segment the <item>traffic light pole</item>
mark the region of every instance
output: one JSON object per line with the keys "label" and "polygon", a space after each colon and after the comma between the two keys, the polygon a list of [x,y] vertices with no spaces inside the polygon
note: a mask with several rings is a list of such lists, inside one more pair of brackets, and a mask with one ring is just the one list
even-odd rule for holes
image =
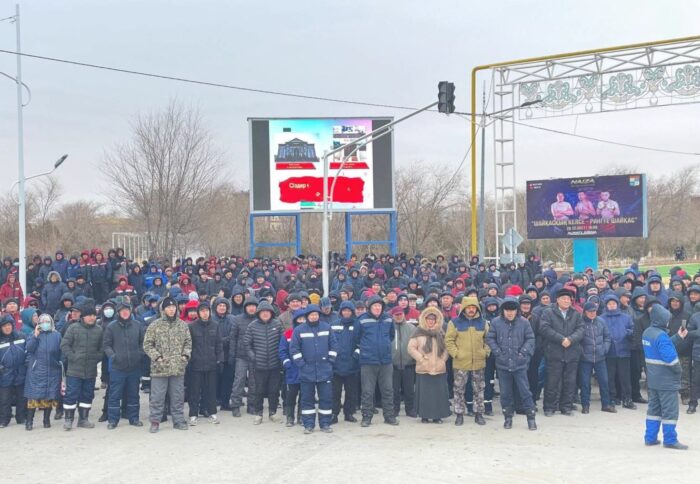
{"label": "traffic light pole", "polygon": [[330,284],[329,251],[329,221],[328,178],[328,159],[338,152],[342,152],[348,147],[356,145],[367,140],[367,144],[372,142],[375,136],[384,134],[398,124],[438,105],[437,101],[422,108],[412,112],[348,143],[338,147],[330,151],[325,152],[323,158],[323,202],[322,206],[323,210],[322,231],[322,271],[323,295],[328,297]]}

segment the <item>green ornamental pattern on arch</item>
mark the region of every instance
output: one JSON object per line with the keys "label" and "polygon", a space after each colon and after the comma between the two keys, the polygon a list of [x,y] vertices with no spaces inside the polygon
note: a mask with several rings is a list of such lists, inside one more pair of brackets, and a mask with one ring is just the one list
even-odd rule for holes
{"label": "green ornamental pattern on arch", "polygon": [[563,79],[523,82],[518,84],[519,102],[530,102],[538,99],[542,100],[537,109],[529,108],[523,112],[526,118],[568,114],[579,114],[604,111],[696,102],[700,102],[700,64],[693,63],[678,66],[652,67],[629,71],[605,74],[590,74]]}

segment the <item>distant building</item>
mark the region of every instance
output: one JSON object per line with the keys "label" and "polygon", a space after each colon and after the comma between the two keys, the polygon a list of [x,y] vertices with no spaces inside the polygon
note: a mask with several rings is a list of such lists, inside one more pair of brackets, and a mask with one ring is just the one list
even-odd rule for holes
{"label": "distant building", "polygon": [[297,138],[295,138],[287,142],[279,145],[277,155],[275,155],[275,162],[289,163],[300,162],[316,162],[320,161],[315,152],[315,145],[311,143],[308,143]]}

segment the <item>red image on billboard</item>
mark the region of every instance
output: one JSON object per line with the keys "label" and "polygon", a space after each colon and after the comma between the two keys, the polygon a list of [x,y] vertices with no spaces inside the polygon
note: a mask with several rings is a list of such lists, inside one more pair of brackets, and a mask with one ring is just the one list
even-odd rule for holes
{"label": "red image on billboard", "polygon": [[[323,177],[303,176],[289,178],[279,183],[280,191],[280,201],[284,203],[315,202],[323,202]],[[334,190],[332,201],[342,203],[362,203],[364,199],[364,179],[356,177],[344,177],[342,176],[337,178]],[[328,191],[330,192],[334,178],[329,176],[328,181]]]}

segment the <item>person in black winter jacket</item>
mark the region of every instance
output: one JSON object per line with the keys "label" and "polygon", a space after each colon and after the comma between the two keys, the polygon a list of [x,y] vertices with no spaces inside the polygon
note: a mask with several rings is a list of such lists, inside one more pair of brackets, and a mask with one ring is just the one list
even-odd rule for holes
{"label": "person in black winter jacket", "polygon": [[693,308],[693,311],[687,323],[687,328],[688,332],[687,339],[687,343],[691,348],[692,368],[690,386],[690,397],[687,412],[687,414],[696,414],[698,403],[700,399],[700,302],[696,302]]}
{"label": "person in black winter jacket", "polygon": [[574,395],[576,388],[576,380],[579,360],[581,355],[581,341],[584,333],[583,322],[580,315],[572,306],[572,294],[566,289],[560,289],[556,294],[556,303],[542,313],[540,332],[545,343],[545,353],[546,375],[544,399],[544,416],[552,416],[555,411],[559,410],[565,415],[570,415],[572,411]]}
{"label": "person in black winter jacket", "polygon": [[279,401],[279,396],[281,381],[281,363],[279,357],[279,341],[282,335],[282,327],[278,320],[274,318],[274,308],[267,301],[261,301],[257,308],[256,319],[251,322],[245,334],[243,342],[250,362],[253,366],[255,371],[255,386],[253,404],[255,412],[254,425],[262,424],[263,400],[268,398],[269,420],[276,423],[281,420],[276,414]]}
{"label": "person in black winter jacket", "polygon": [[507,297],[500,306],[501,315],[491,320],[486,340],[495,359],[501,390],[500,398],[505,420],[504,428],[511,429],[515,403],[514,398],[515,392],[519,394],[522,408],[526,413],[529,430],[537,430],[535,418],[536,408],[529,387],[527,372],[529,361],[534,352],[535,344],[535,337],[529,322],[519,315],[519,302],[515,298]]}
{"label": "person in black winter jacket", "polygon": [[124,399],[126,401],[126,412],[130,425],[139,427],[144,425],[139,419],[139,385],[144,354],[143,348],[144,330],[142,325],[132,318],[131,306],[124,302],[119,302],[116,307],[117,319],[107,324],[104,331],[103,346],[104,353],[108,359],[110,368],[108,391],[108,429],[115,429],[119,421]]}
{"label": "person in black winter jacket", "polygon": [[203,406],[202,411],[207,415],[211,423],[218,424],[216,392],[217,388],[217,373],[224,360],[222,339],[219,330],[219,324],[211,319],[211,311],[209,303],[201,302],[197,309],[198,318],[189,325],[192,342],[192,352],[189,364],[189,376],[188,395],[190,425],[196,425],[200,411],[200,402]]}
{"label": "person in black winter jacket", "polygon": [[87,303],[81,310],[81,320],[69,326],[61,343],[61,351],[67,364],[66,377],[66,389],[63,406],[65,413],[64,430],[70,430],[72,426],[76,408],[79,414],[78,428],[94,428],[94,424],[90,422],[88,418],[94,396],[94,387],[97,374],[97,365],[103,358],[103,328],[97,324],[97,318],[95,307]]}
{"label": "person in black winter jacket", "polygon": [[223,352],[223,365],[218,375],[217,396],[217,400],[222,410],[231,410],[230,403],[230,398],[234,377],[234,366],[230,360],[230,338],[235,318],[230,312],[230,302],[225,298],[216,298],[214,302],[212,314],[212,320],[218,323],[219,334],[222,342]]}
{"label": "person in black winter jacket", "polygon": [[640,383],[642,371],[645,365],[642,341],[642,334],[650,325],[649,315],[645,309],[648,297],[643,287],[636,287],[632,293],[632,301],[630,307],[633,320],[633,333],[631,343],[630,362],[632,402],[644,404],[648,401],[642,396]]}
{"label": "person in black winter jacket", "polygon": [[253,391],[255,387],[255,375],[254,366],[250,360],[244,343],[248,328],[250,324],[256,317],[258,302],[256,298],[250,297],[244,303],[244,311],[234,319],[229,338],[229,361],[234,367],[234,379],[232,387],[230,400],[232,413],[232,417],[241,417],[240,408],[243,404],[243,398],[247,380],[248,386],[248,414],[255,414],[253,403]]}

